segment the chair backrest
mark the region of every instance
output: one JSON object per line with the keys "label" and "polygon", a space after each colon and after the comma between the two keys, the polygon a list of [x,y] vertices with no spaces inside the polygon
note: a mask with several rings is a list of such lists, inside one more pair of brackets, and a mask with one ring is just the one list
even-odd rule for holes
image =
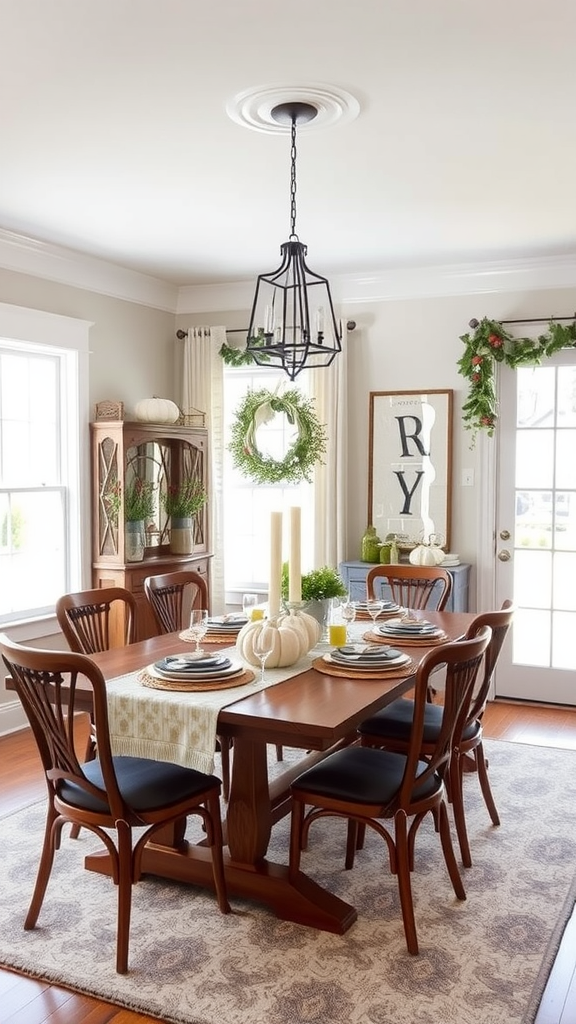
{"label": "chair backrest", "polygon": [[402,607],[413,609],[443,610],[448,602],[452,588],[452,577],[448,571],[438,566],[416,566],[409,564],[381,564],[369,570],[366,579],[367,598],[371,599],[379,596],[375,589],[375,581],[380,578],[389,586],[393,600]]}
{"label": "chair backrest", "polygon": [[[491,629],[486,625],[473,637],[442,645],[427,654],[419,665],[415,678],[413,718],[406,766],[399,797],[400,805],[407,808],[417,804],[418,790],[426,791],[426,784],[432,774],[444,775],[448,768],[454,741],[461,735],[462,723],[467,717],[478,673],[491,638]],[[434,744],[423,743],[425,711],[429,686],[433,686],[433,673],[442,667],[446,669],[445,687],[441,726]],[[426,768],[422,771],[422,752],[425,748]]]}
{"label": "chair backrest", "polygon": [[202,575],[192,570],[188,570],[147,577],[144,581],[144,589],[161,633],[173,632],[188,627],[191,608],[208,608],[208,593],[206,581]]}
{"label": "chair backrest", "polygon": [[[32,729],[42,762],[48,786],[57,798],[64,785],[72,783],[103,802],[110,810],[111,824],[120,818],[127,819],[128,810],[119,792],[111,755],[105,681],[100,670],[89,657],[72,652],[50,651],[26,647],[13,642],[4,634],[0,634],[0,654],[11,677]],[[81,710],[86,710],[86,699],[91,700],[95,726],[98,738],[98,755],[106,790],[99,789],[85,778],[79,763],[76,751],[85,749],[83,715],[75,714],[79,694],[83,695]],[[82,738],[76,735],[74,730],[82,730]]]}
{"label": "chair backrest", "polygon": [[466,636],[473,637],[485,626],[489,626],[492,631],[492,637],[486,652],[481,680],[473,696],[466,724],[471,723],[481,718],[485,709],[496,665],[505,640],[513,620],[515,609],[512,600],[505,600],[500,610],[482,613],[475,617],[468,630]]}
{"label": "chair backrest", "polygon": [[[120,642],[125,645],[134,642],[136,627],[136,602],[133,594],[121,586],[83,591],[64,595],[56,602],[56,616],[61,629],[72,651],[88,655],[108,650],[113,646],[120,646],[113,639],[114,633],[120,631]],[[121,610],[117,602],[122,602]]]}

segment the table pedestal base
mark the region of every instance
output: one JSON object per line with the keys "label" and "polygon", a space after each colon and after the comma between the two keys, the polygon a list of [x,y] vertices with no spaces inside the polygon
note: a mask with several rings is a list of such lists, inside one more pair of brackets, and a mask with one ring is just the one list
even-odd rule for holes
{"label": "table pedestal base", "polygon": [[[288,867],[264,859],[253,867],[235,864],[225,852],[224,859],[226,881],[229,895],[265,903],[279,918],[337,934],[345,933],[357,919],[357,911],[301,872],[293,885],[288,878]],[[214,890],[210,849],[196,845],[180,851],[151,844],[144,849],[142,864],[143,874],[148,873]],[[111,875],[109,855],[105,851],[88,856],[85,860],[85,869]]]}

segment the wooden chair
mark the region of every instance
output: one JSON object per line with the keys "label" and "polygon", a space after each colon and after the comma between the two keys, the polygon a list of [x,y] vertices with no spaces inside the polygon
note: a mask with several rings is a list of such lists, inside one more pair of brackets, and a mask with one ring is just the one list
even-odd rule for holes
{"label": "wooden chair", "polygon": [[122,644],[134,643],[136,626],[136,600],[129,591],[120,587],[111,587],[83,591],[64,595],[56,602],[56,614],[59,625],[72,651],[77,653],[92,654],[108,650],[114,643],[113,628],[119,616],[115,620],[115,611],[118,607],[118,603],[122,602],[123,624],[120,628]]}
{"label": "wooden chair", "polygon": [[[368,826],[382,836],[388,847],[391,871],[397,875],[407,948],[411,954],[419,953],[410,877],[414,867],[415,839],[421,822],[430,811],[440,838],[445,861],[457,899],[466,899],[452,844],[444,780],[449,768],[453,735],[460,717],[467,712],[480,665],[492,633],[487,626],[478,637],[446,644],[428,653],[421,662],[415,677],[414,713],[409,748],[401,753],[359,745],[348,746],[330,755],[296,779],[291,786],[292,804],[289,874],[294,883],[298,878],[302,847],[306,844],[310,824],[325,815],[343,817],[349,820],[345,867],[352,868],[358,843],[358,828]],[[421,757],[428,683],[431,673],[442,665],[446,665],[446,697],[442,710],[442,725],[433,748],[425,761]],[[393,828],[388,829],[381,819],[393,821]]]}
{"label": "wooden chair", "polygon": [[192,570],[183,570],[165,574],[146,577],[144,581],[144,591],[161,633],[168,633],[188,627],[191,608],[208,608],[208,590],[206,581],[201,574]]}
{"label": "wooden chair", "polygon": [[448,602],[452,588],[452,577],[448,571],[438,566],[414,566],[410,564],[375,565],[368,573],[366,579],[367,598],[371,599],[379,596],[376,580],[388,585],[390,589],[392,600],[404,608],[415,609],[443,610]]}
{"label": "wooden chair", "polygon": [[[56,602],[56,614],[57,620],[72,652],[88,655],[108,650],[113,646],[118,646],[118,634],[123,644],[134,643],[136,632],[136,602],[131,592],[121,587],[94,589],[63,595]],[[96,754],[96,734],[94,721],[91,716],[91,728],[85,751],[85,761],[91,760]],[[72,838],[77,838],[80,827],[74,826],[71,832]],[[120,607],[121,614],[115,614]]]}
{"label": "wooden chair", "polygon": [[[69,823],[89,829],[102,840],[111,859],[114,881],[118,889],[116,969],[121,974],[127,972],[132,886],[140,879],[143,848],[158,830],[193,813],[201,816],[206,832],[206,842],[211,848],[213,876],[218,904],[223,914],[229,911],[223,865],[220,807],[220,781],[217,777],[169,763],[136,757],[116,757],[111,754],[105,680],[99,669],[89,657],[75,653],[48,651],[25,647],[10,641],[5,634],[0,634],[0,652],[29,720],[43,764],[48,794],[48,804],[43,847],[33,895],[24,925],[27,930],[35,927],[40,912],[64,824]],[[85,691],[87,683],[92,692],[93,711],[98,737],[98,757],[80,765],[75,750],[74,740],[78,717],[74,712],[78,677]],[[144,829],[134,842],[133,828]],[[62,693],[64,683],[70,687],[70,697]]]}
{"label": "wooden chair", "polygon": [[[500,825],[500,821],[491,790],[487,772],[487,762],[484,754],[482,722],[497,661],[504,642],[512,623],[514,608],[510,600],[503,602],[501,610],[479,614],[468,629],[467,638],[472,638],[487,626],[491,628],[492,634],[485,656],[481,680],[474,693],[466,715],[460,722],[455,735],[448,782],[448,792],[452,805],[462,860],[465,867],[470,867],[472,863],[465,818],[463,790],[463,776],[468,771],[476,770],[484,800],[494,826]],[[406,752],[410,744],[415,710],[414,702],[406,698],[400,698],[360,724],[359,731],[363,745],[401,752]],[[428,703],[425,710],[421,753],[427,757],[434,746],[443,721],[443,710],[440,705]],[[473,761],[472,767],[468,767],[467,757],[471,754]]]}
{"label": "wooden chair", "polygon": [[[187,628],[191,607],[208,608],[208,591],[205,579],[198,573],[192,570],[184,570],[161,575],[147,577],[144,581],[144,591],[161,633],[169,633]],[[225,801],[229,799],[230,779],[230,752],[233,742],[229,737],[218,736],[218,744],[221,756],[223,793]]]}

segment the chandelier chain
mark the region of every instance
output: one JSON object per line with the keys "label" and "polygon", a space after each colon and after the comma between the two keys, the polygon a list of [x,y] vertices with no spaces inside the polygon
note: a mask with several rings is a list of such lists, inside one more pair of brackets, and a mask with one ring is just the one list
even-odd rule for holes
{"label": "chandelier chain", "polygon": [[296,159],[297,154],[296,145],[296,118],[293,116],[291,130],[291,170],[290,189],[291,211],[291,237],[297,237],[296,232]]}

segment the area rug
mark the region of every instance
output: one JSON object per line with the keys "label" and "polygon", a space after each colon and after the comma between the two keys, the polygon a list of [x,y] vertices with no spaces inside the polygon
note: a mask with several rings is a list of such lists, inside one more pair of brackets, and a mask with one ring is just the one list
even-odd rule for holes
{"label": "area rug", "polygon": [[[233,914],[221,916],[211,895],[200,890],[147,878],[134,889],[129,975],[115,974],[115,891],[109,879],[83,871],[83,857],[99,843],[85,830],[77,840],[63,839],[37,927],[32,933],[22,929],[39,855],[44,813],[41,803],[1,820],[2,894],[0,905],[0,963],[41,979],[108,1000],[175,1024],[490,1024],[531,1024],[576,894],[574,881],[576,838],[576,752],[493,741],[487,745],[492,785],[503,824],[492,827],[474,776],[466,777],[465,792],[473,867],[463,872],[468,900],[455,899],[432,825],[421,828],[413,886],[420,955],[412,958],[406,951],[395,878],[390,874],[383,841],[371,832],[352,872],[343,870],[344,822],[321,821],[311,830],[309,850],[303,855],[303,870],[358,908],[358,922],[341,937],[278,920],[263,906],[232,898]],[[286,861],[287,821],[275,826],[271,856]]]}

